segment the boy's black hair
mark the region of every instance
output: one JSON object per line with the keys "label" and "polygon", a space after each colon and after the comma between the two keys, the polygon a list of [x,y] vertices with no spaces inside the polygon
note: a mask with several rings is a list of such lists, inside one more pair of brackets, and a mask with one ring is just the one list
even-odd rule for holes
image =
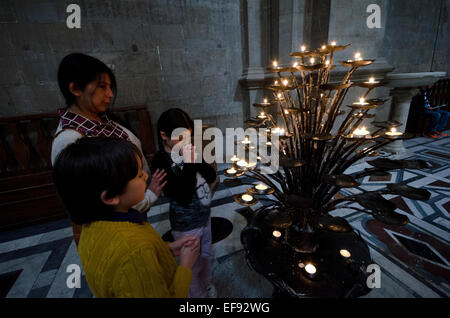
{"label": "boy's black hair", "polygon": [[53,179],[59,194],[73,222],[81,225],[102,219],[113,213],[113,207],[102,202],[101,193],[106,190],[106,197],[110,198],[123,193],[129,181],[135,178],[139,170],[138,157],[142,160],[140,152],[136,146],[124,139],[101,137],[84,137],[69,145],[58,155],[53,168]]}
{"label": "boy's black hair", "polygon": [[157,132],[159,149],[164,150],[163,140],[160,134],[161,131],[165,132],[166,136],[171,137],[173,130],[178,128],[182,128],[191,129],[192,133],[194,132],[194,123],[193,121],[186,112],[178,108],[171,108],[161,114],[157,122]]}
{"label": "boy's black hair", "polygon": [[75,97],[71,92],[69,88],[69,83],[74,82],[76,88],[83,91],[87,84],[97,79],[100,74],[105,73],[109,75],[111,83],[111,89],[114,94],[115,99],[117,91],[116,79],[111,69],[101,61],[91,56],[80,53],[71,53],[63,58],[59,66],[57,78],[60,90],[64,97],[67,105],[68,106],[72,105],[75,101]]}

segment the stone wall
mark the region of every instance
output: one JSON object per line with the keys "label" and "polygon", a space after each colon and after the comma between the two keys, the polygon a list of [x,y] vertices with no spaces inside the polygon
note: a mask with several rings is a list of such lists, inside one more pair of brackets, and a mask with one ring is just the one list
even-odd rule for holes
{"label": "stone wall", "polygon": [[[40,1],[6,0],[0,2],[0,32],[1,40],[0,67],[2,71],[0,77],[0,117],[53,111],[64,105],[56,80],[57,69],[61,59],[70,52],[82,52],[96,57],[112,66],[118,82],[118,92],[115,106],[148,104],[154,124],[161,112],[172,107],[179,107],[186,110],[194,118],[201,118],[207,123],[220,127],[232,127],[242,123],[242,104],[238,81],[242,71],[242,60],[240,6],[240,0],[135,0],[131,1],[117,0],[104,1],[92,0],[63,1],[57,0]],[[71,3],[77,3],[81,9],[81,29],[67,29],[66,24],[66,7]]]}
{"label": "stone wall", "polygon": [[[171,0],[79,0],[75,1],[63,0],[1,0],[0,5],[0,117],[53,111],[64,104],[56,82],[56,74],[59,62],[68,53],[77,51],[90,54],[113,66],[118,82],[117,106],[147,103],[154,124],[162,111],[171,107],[179,107],[188,111],[193,117],[220,128],[242,126],[245,119],[252,113],[250,105],[261,99],[262,93],[250,93],[240,85],[239,81],[262,81],[267,75],[265,69],[274,57],[282,63],[290,63],[289,52],[297,49],[300,44],[310,45],[320,37],[343,44],[352,43],[352,48],[345,51],[335,59],[350,57],[358,48],[365,57],[372,57],[394,67],[396,73],[409,72],[444,71],[450,74],[448,23],[450,0]],[[74,2],[81,6],[81,29],[67,29],[66,24],[66,6]],[[366,27],[367,6],[374,3],[381,7],[381,29],[370,29]]]}

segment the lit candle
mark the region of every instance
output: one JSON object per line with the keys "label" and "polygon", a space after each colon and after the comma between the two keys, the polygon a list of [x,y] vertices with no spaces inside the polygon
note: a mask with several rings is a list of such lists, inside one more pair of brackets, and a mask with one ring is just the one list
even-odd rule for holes
{"label": "lit candle", "polygon": [[257,163],[255,162],[252,163],[250,162],[246,164],[245,168],[254,168],[252,167],[256,166]]}
{"label": "lit candle", "polygon": [[232,167],[233,168],[231,168],[225,171],[227,172],[227,173],[231,175],[232,174],[234,174],[238,171]]}
{"label": "lit candle", "polygon": [[264,98],[263,104],[268,104],[268,99],[266,98]]}
{"label": "lit candle", "polygon": [[285,129],[281,128],[279,131],[280,136],[284,136],[285,134]]}
{"label": "lit candle", "polygon": [[331,44],[331,46],[336,46],[337,45],[336,41],[332,41]]}
{"label": "lit candle", "polygon": [[284,112],[286,115],[289,114],[288,110],[284,110]]}
{"label": "lit candle", "polygon": [[346,257],[344,258],[348,258],[352,255],[351,254],[348,250],[344,249],[341,249],[340,252],[341,256]]}
{"label": "lit candle", "polygon": [[374,77],[370,77],[369,79],[369,83],[375,83],[375,78]]}
{"label": "lit candle", "polygon": [[362,60],[361,54],[358,52],[356,53],[355,54],[355,61],[358,61]]}
{"label": "lit candle", "polygon": [[326,49],[326,45],[322,45],[321,49],[322,47],[322,50]]}
{"label": "lit candle", "polygon": [[325,65],[327,65],[327,67],[330,63],[329,59],[328,61],[327,59],[325,62]]}
{"label": "lit candle", "polygon": [[298,66],[298,62],[294,62],[293,65],[294,69],[295,68]]}
{"label": "lit candle", "polygon": [[252,196],[248,194],[243,194],[241,197],[242,200],[248,202],[249,202],[253,200],[253,196]]}
{"label": "lit candle", "polygon": [[273,234],[273,236],[277,238],[281,237],[281,232],[280,232],[276,230],[274,230],[272,234]]}
{"label": "lit candle", "polygon": [[282,94],[280,93],[277,94],[278,99],[282,100],[280,99],[282,99]]}
{"label": "lit candle", "polygon": [[315,58],[313,57],[310,58],[310,63],[313,64],[315,63]]}
{"label": "lit candle", "polygon": [[358,136],[364,136],[369,134],[370,132],[366,130],[366,127],[362,127],[361,129],[357,128],[353,133],[353,135]]}
{"label": "lit candle", "polygon": [[259,116],[258,117],[258,118],[263,119],[267,118],[267,117],[264,112],[261,112]]}
{"label": "lit candle", "polygon": [[261,184],[258,184],[254,187],[258,190],[263,191],[267,189],[269,187],[264,184],[260,183]]}
{"label": "lit candle", "polygon": [[278,85],[278,81],[276,80],[274,83],[275,87],[276,86]]}
{"label": "lit candle", "polygon": [[358,105],[367,105],[368,103],[367,104],[364,97],[361,97],[359,101],[360,102],[356,102],[353,104]]}
{"label": "lit candle", "polygon": [[242,168],[245,168],[247,166],[247,162],[244,160],[239,160],[237,163],[238,166]]}
{"label": "lit candle", "polygon": [[306,48],[305,44],[304,46],[303,44],[301,47],[301,52],[305,52]]}
{"label": "lit candle", "polygon": [[309,263],[308,262],[304,268],[307,273],[311,274],[315,274],[316,272],[316,268],[313,264]]}
{"label": "lit candle", "polygon": [[391,136],[398,136],[404,134],[401,132],[399,132],[395,129],[397,128],[391,128],[391,131],[390,132],[386,132],[386,135]]}
{"label": "lit candle", "polygon": [[249,139],[247,138],[249,137],[245,137],[245,139],[241,142],[244,144],[250,144],[251,143]]}
{"label": "lit candle", "polygon": [[230,157],[230,161],[235,162],[240,160],[235,154],[231,159]]}
{"label": "lit candle", "polygon": [[273,67],[276,68],[278,67],[278,65],[277,61],[273,61]]}
{"label": "lit candle", "polygon": [[288,80],[284,79],[286,80],[283,80],[283,85],[286,86],[288,85]]}

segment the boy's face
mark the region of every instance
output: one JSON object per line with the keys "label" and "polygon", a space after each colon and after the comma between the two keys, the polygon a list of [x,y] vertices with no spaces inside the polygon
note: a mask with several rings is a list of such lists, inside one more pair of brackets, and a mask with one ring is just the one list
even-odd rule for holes
{"label": "boy's face", "polygon": [[120,201],[118,205],[116,206],[116,210],[124,210],[123,212],[128,211],[131,207],[145,199],[146,183],[148,176],[148,174],[143,170],[142,163],[141,159],[137,156],[138,163],[139,167],[138,173],[135,178],[129,181],[123,193],[118,196]]}

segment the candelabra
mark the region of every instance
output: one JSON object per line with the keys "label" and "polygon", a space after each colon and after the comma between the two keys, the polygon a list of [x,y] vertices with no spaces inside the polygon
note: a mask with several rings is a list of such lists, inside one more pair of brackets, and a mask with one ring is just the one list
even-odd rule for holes
{"label": "candelabra", "polygon": [[[337,193],[343,188],[351,188],[360,186],[359,178],[396,169],[413,168],[418,169],[427,167],[428,163],[421,160],[394,160],[382,157],[367,162],[373,167],[353,174],[344,174],[349,167],[363,158],[379,156],[378,149],[396,140],[412,137],[396,130],[402,123],[389,121],[380,123],[370,131],[361,126],[364,120],[375,117],[368,112],[383,104],[386,100],[366,98],[372,90],[385,84],[371,77],[367,81],[355,82],[349,80],[357,69],[371,64],[375,60],[362,58],[360,53],[356,53],[354,59],[339,62],[349,70],[339,83],[330,83],[334,54],[351,46],[340,46],[334,42],[309,52],[303,45],[300,52],[290,53],[296,61],[290,66],[280,66],[275,60],[268,71],[274,74],[275,81],[263,87],[274,97],[267,97],[260,103],[252,104],[261,111],[259,115],[246,121],[249,127],[266,129],[268,140],[265,144],[279,159],[279,170],[267,171],[267,165],[233,156],[231,168],[225,170],[225,185],[231,187],[244,184],[242,178],[247,177],[258,182],[250,184],[246,192],[234,195],[234,200],[240,204],[249,207],[261,201],[269,203],[254,210],[250,208],[240,210],[249,222],[241,233],[241,241],[244,247],[247,261],[251,268],[265,277],[275,286],[276,294],[297,297],[357,297],[369,292],[366,281],[369,274],[366,270],[368,265],[373,263],[366,243],[344,218],[331,216],[330,212],[343,207],[367,213],[385,224],[402,226],[409,221],[405,215],[395,212],[396,205],[384,198],[382,194],[395,194],[418,200],[428,200],[431,195],[428,191],[411,187],[405,184],[389,184],[386,189],[344,196]],[[357,102],[343,106],[344,98],[351,87],[362,87],[365,92]],[[259,147],[251,147],[251,140],[246,139],[235,142],[245,148],[245,156]],[[278,106],[279,116],[268,112],[272,106]],[[278,146],[271,143],[275,134],[279,141]],[[338,125],[336,119],[344,115],[343,121]]]}

